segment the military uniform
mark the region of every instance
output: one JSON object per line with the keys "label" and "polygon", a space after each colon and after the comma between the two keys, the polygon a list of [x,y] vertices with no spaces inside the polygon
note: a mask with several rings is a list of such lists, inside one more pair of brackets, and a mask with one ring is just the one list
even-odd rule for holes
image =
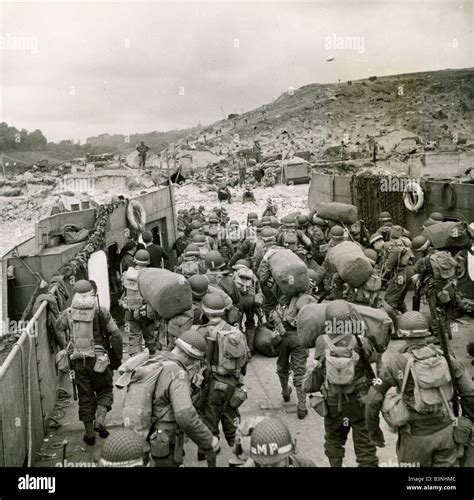
{"label": "military uniform", "polygon": [[[428,413],[420,413],[414,409],[414,379],[410,375],[407,380],[403,399],[407,407],[409,416],[408,424],[399,429],[398,441],[396,449],[399,462],[414,464],[420,467],[452,467],[458,465],[458,447],[453,438],[453,427],[450,415],[439,407]],[[366,418],[367,428],[372,435],[380,436],[379,417],[385,395],[392,386],[400,390],[403,384],[403,375],[409,359],[405,353],[421,348],[426,348],[426,342],[421,342],[405,346],[399,353],[394,353],[385,357],[379,374],[377,383],[373,385],[367,396],[366,409]],[[472,396],[474,392],[474,384],[462,364],[451,356],[451,361],[459,390],[462,395]]]}
{"label": "military uniform", "polygon": [[[320,390],[325,396],[328,412],[324,418],[325,434],[325,453],[332,467],[341,467],[345,452],[344,447],[351,428],[356,459],[359,466],[378,466],[378,460],[376,454],[376,447],[371,443],[365,425],[365,413],[364,398],[371,384],[370,379],[361,360],[361,350],[357,345],[353,334],[345,334],[333,335],[324,335],[317,338],[315,348],[315,357],[324,367],[326,350],[328,346],[325,341],[324,337],[329,337],[331,343],[339,348],[353,346],[354,351],[359,354],[359,360],[355,367],[354,386],[353,392],[346,394],[333,394],[326,384]],[[366,338],[361,338],[362,346],[370,362],[376,361],[376,354]]]}
{"label": "military uniform", "polygon": [[221,326],[225,323],[221,317],[211,317],[208,323],[198,331],[207,337],[208,345],[207,363],[210,370],[210,376],[207,383],[207,392],[205,404],[201,414],[202,419],[214,436],[219,437],[219,423],[221,423],[226,440],[230,447],[234,445],[235,438],[237,427],[240,421],[240,414],[238,409],[243,402],[244,394],[242,394],[243,389],[243,377],[246,371],[246,365],[237,373],[224,374],[220,371],[219,348],[217,344],[217,335],[216,326]]}
{"label": "military uniform", "polygon": [[189,373],[187,368],[171,353],[160,353],[158,358],[163,367],[156,383],[153,395],[153,409],[151,418],[152,422],[148,437],[153,467],[178,467],[183,464],[184,452],[183,447],[185,434],[199,447],[205,451],[211,449],[212,435],[206,426],[201,420],[192,403]]}
{"label": "military uniform", "polygon": [[[75,383],[77,387],[79,400],[79,419],[85,423],[92,423],[96,417],[96,412],[99,406],[106,409],[105,413],[111,409],[113,401],[113,372],[110,365],[100,374],[93,370],[96,363],[96,357],[84,357],[84,358],[71,360],[71,367],[75,374]],[[100,314],[97,307],[92,321],[93,335],[93,341],[96,353],[102,351],[108,352],[111,346],[115,360],[122,360],[122,339],[118,328],[106,307],[100,307]],[[72,319],[69,312],[75,303],[74,298],[71,307],[63,311],[57,320],[56,327],[61,332],[68,331],[64,345],[71,340]],[[69,343],[69,355],[75,347]]]}

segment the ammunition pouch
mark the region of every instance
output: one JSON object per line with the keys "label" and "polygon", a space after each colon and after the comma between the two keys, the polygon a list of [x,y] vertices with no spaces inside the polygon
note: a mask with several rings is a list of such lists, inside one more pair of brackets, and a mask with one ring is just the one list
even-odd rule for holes
{"label": "ammunition pouch", "polygon": [[472,433],[472,423],[470,419],[462,416],[457,417],[456,425],[453,425],[453,439],[457,445],[465,445],[470,441]]}
{"label": "ammunition pouch", "polygon": [[235,409],[237,409],[244,403],[248,396],[243,386],[239,386],[235,388],[235,389],[232,396],[229,401],[229,406],[230,406]]}

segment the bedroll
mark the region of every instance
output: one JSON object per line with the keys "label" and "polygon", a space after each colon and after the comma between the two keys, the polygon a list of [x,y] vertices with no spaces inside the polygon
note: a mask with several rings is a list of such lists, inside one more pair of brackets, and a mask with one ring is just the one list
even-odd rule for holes
{"label": "bedroll", "polygon": [[266,256],[271,269],[272,275],[284,295],[291,297],[299,293],[307,291],[309,287],[309,282],[308,269],[302,260],[294,253],[288,249],[272,249],[267,252]]}
{"label": "bedroll", "polygon": [[331,202],[323,204],[317,206],[317,216],[323,219],[327,219],[341,223],[350,225],[358,220],[358,211],[356,206],[349,204],[342,203],[336,202]]}
{"label": "bedroll", "polygon": [[348,241],[344,241],[331,248],[328,252],[328,257],[330,262],[336,269],[341,278],[352,287],[358,287],[368,280],[374,271],[370,262],[363,252],[362,248],[355,243]]}
{"label": "bedroll", "polygon": [[140,271],[138,275],[138,286],[141,294],[148,304],[163,318],[168,319],[178,315],[192,308],[192,298],[191,287],[188,281],[181,275],[164,269],[154,268],[147,268]]}

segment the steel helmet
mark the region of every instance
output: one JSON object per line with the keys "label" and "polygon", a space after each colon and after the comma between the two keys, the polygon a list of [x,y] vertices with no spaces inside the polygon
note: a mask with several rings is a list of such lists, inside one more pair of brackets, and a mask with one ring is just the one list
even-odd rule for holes
{"label": "steel helmet", "polygon": [[266,227],[271,226],[271,222],[272,222],[270,217],[268,216],[266,216],[262,218],[261,223],[262,221],[262,226]]}
{"label": "steel helmet", "polygon": [[341,321],[346,321],[351,319],[352,309],[350,303],[346,301],[341,299],[337,299],[329,302],[326,308],[326,320],[331,320],[335,319]]}
{"label": "steel helmet", "polygon": [[188,278],[189,283],[190,283],[193,296],[198,297],[202,297],[206,294],[208,290],[209,282],[207,278],[204,275],[196,274]]}
{"label": "steel helmet", "polygon": [[288,428],[280,419],[268,417],[263,420],[256,425],[251,433],[250,448],[250,456],[256,464],[267,465],[276,464],[290,455],[294,450],[294,442]]}
{"label": "steel helmet", "polygon": [[399,336],[407,338],[418,338],[427,337],[431,335],[429,331],[429,326],[428,322],[426,318],[423,314],[418,311],[409,311],[402,314],[398,319]]}
{"label": "steel helmet", "polygon": [[419,235],[414,238],[412,242],[412,248],[414,252],[420,252],[424,251],[429,247],[430,243],[430,241],[423,235]]}
{"label": "steel helmet", "polygon": [[93,291],[93,288],[91,284],[88,280],[80,280],[76,282],[75,283],[72,290],[73,294],[78,293],[80,294],[85,293],[89,293]]}
{"label": "steel helmet", "polygon": [[378,241],[383,241],[383,236],[379,233],[375,233],[370,236],[369,241],[370,245],[372,245],[372,246]]}
{"label": "steel helmet", "polygon": [[191,228],[197,230],[201,229],[202,228],[202,224],[201,222],[197,220],[193,220],[191,223]]}
{"label": "steel helmet", "polygon": [[206,240],[205,236],[202,234],[195,234],[197,235],[193,236],[192,241],[194,243],[199,247],[199,246],[203,246],[205,244]]}
{"label": "steel helmet", "polygon": [[250,213],[248,213],[247,219],[248,223],[254,222],[253,221],[258,219],[258,215],[256,213],[252,212]]}
{"label": "steel helmet", "polygon": [[298,215],[296,219],[298,227],[305,227],[307,226],[309,221],[308,216],[303,214],[304,215]]}
{"label": "steel helmet", "polygon": [[232,267],[234,270],[238,270],[244,268],[250,268],[250,264],[248,260],[244,259],[238,259]]}
{"label": "steel helmet", "polygon": [[105,441],[101,451],[101,455],[99,461],[99,465],[103,467],[139,467],[144,466],[144,452],[145,442],[142,436],[133,430],[129,429],[121,429],[111,433]]}
{"label": "steel helmet", "polygon": [[239,223],[237,220],[232,220],[229,222],[229,226],[235,226],[239,227],[240,224]]}
{"label": "steel helmet", "polygon": [[134,263],[137,265],[149,265],[150,263],[150,255],[148,251],[142,249],[137,251],[134,257]]}
{"label": "steel helmet", "polygon": [[192,240],[194,237],[195,236],[201,234],[200,230],[194,229],[190,231],[189,236]]}
{"label": "steel helmet", "polygon": [[183,351],[189,356],[196,359],[204,359],[207,349],[207,344],[206,340],[205,335],[197,330],[187,330],[181,334],[177,339],[176,337],[175,345]]}
{"label": "steel helmet", "polygon": [[185,248],[183,258],[186,259],[190,259],[200,255],[200,251],[198,246],[194,244],[190,244]]}
{"label": "steel helmet", "polygon": [[437,222],[444,222],[445,220],[445,218],[443,214],[439,212],[434,212],[430,214],[429,218]]}
{"label": "steel helmet", "polygon": [[263,228],[260,236],[263,241],[266,242],[276,241],[276,237],[275,230],[272,228]]}
{"label": "steel helmet", "polygon": [[218,217],[215,213],[213,213],[209,216],[208,220],[208,224],[219,224],[220,221]]}
{"label": "steel helmet", "polygon": [[210,236],[214,237],[218,235],[219,233],[219,228],[216,226],[210,226],[207,234]]}
{"label": "steel helmet", "polygon": [[215,271],[222,270],[225,266],[225,261],[223,257],[218,250],[211,250],[206,254],[205,259],[205,264],[207,269],[211,271]]}
{"label": "steel helmet", "polygon": [[384,212],[380,212],[378,218],[379,223],[390,222],[392,222],[392,218],[390,213],[386,211],[382,211]]}
{"label": "steel helmet", "polygon": [[290,215],[285,215],[281,220],[282,224],[287,228],[291,228],[296,227],[296,222],[295,217],[294,217]]}
{"label": "steel helmet", "polygon": [[375,265],[378,258],[377,252],[375,250],[368,248],[363,250],[364,253],[371,263],[373,265]]}
{"label": "steel helmet", "polygon": [[219,295],[212,293],[207,293],[204,297],[202,301],[202,305],[201,306],[204,313],[209,316],[220,316],[224,315],[225,311],[225,302],[223,298]]}
{"label": "steel helmet", "polygon": [[342,240],[344,237],[344,233],[345,235],[344,229],[340,226],[336,225],[332,227],[329,233],[329,237],[334,240]]}
{"label": "steel helmet", "polygon": [[263,224],[261,220],[255,220],[253,223],[253,227],[257,228],[256,229],[257,235],[260,234],[263,228]]}

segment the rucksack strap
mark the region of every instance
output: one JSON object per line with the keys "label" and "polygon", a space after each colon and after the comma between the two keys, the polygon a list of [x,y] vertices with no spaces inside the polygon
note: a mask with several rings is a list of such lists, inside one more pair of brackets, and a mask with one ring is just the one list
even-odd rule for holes
{"label": "rucksack strap", "polygon": [[[407,383],[410,372],[414,361],[413,356],[407,353],[407,357],[408,359],[407,363],[405,367],[404,376],[401,389],[401,395],[403,395],[406,388]],[[416,378],[413,376],[412,374],[413,378]]]}

